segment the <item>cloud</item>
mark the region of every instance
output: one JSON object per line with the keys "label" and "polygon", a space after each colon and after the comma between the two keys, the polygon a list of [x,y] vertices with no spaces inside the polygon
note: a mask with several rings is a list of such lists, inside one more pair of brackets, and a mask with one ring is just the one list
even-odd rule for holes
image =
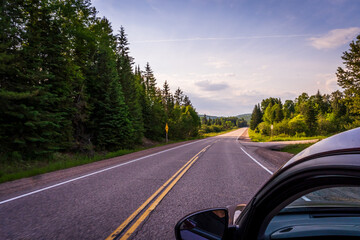
{"label": "cloud", "polygon": [[228,67],[231,67],[231,64],[226,61],[221,61],[221,60],[219,61],[212,61],[206,64],[207,65],[215,67],[217,69]]}
{"label": "cloud", "polygon": [[203,80],[195,83],[195,85],[201,88],[202,90],[207,91],[218,91],[223,90],[229,88],[229,85],[225,83],[212,83],[208,80]]}
{"label": "cloud", "polygon": [[237,90],[232,93],[230,92],[225,95],[224,94],[220,94],[215,97],[208,96],[204,96],[204,94],[197,93],[195,92],[187,93],[197,110],[201,114],[213,115],[220,116],[235,116],[239,114],[247,113],[251,113],[255,104],[261,103],[262,99],[268,98],[269,96],[280,98],[283,102],[288,99],[294,100],[299,94],[290,92],[285,92],[269,93],[268,91],[250,90]]}
{"label": "cloud", "polygon": [[214,67],[217,69],[228,67],[231,67],[232,66],[228,61],[215,58],[216,57],[210,57],[208,60],[208,62],[204,64],[206,65]]}
{"label": "cloud", "polygon": [[320,37],[313,37],[308,39],[313,47],[320,50],[323,49],[329,49],[336,48],[345,44],[346,44],[352,40],[356,35],[360,33],[360,28],[358,27],[354,27],[350,28],[340,29],[335,29]]}
{"label": "cloud", "polygon": [[190,38],[170,39],[157,39],[143,40],[133,41],[133,43],[154,43],[173,42],[177,42],[198,41],[213,41],[234,40],[244,40],[261,39],[282,38],[302,38],[311,36],[308,34],[300,34],[298,35],[267,35],[249,36],[245,36],[225,37],[198,37]]}
{"label": "cloud", "polygon": [[317,83],[317,89],[319,89],[321,93],[322,92],[326,93],[330,93],[334,91],[339,90],[341,89],[337,83],[337,79],[336,75],[332,73],[333,74],[319,74],[316,76],[317,80],[316,85]]}
{"label": "cloud", "polygon": [[201,78],[206,80],[211,79],[228,78],[232,78],[236,76],[236,74],[232,72],[218,73],[205,74],[189,73],[189,76],[197,78]]}

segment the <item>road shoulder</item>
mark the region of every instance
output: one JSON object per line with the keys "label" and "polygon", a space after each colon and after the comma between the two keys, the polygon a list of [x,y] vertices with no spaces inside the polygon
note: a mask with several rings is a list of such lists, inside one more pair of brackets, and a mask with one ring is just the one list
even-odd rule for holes
{"label": "road shoulder", "polygon": [[198,140],[191,140],[182,142],[165,145],[140,151],[117,157],[99,161],[83,165],[61,170],[43,174],[34,176],[35,177],[24,178],[0,184],[0,197],[12,195],[19,193],[24,192],[31,190],[36,189],[70,179],[85,175],[94,172],[116,165],[128,162],[129,161],[147,156],[148,155],[154,154],[173,148],[182,146]]}
{"label": "road shoulder", "polygon": [[[294,144],[296,143],[278,142],[271,142],[267,143],[259,142],[252,142],[248,134],[248,129],[238,138],[239,143],[244,147],[249,154],[262,163],[273,172],[275,172],[289,160],[295,155],[285,152],[277,151],[285,146],[289,144]],[[290,141],[293,142],[295,141]]]}

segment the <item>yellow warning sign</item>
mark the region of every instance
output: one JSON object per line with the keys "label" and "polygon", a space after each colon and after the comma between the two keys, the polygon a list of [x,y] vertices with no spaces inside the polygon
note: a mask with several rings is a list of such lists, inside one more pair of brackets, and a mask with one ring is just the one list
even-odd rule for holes
{"label": "yellow warning sign", "polygon": [[165,129],[167,133],[169,128],[167,122],[165,128]]}

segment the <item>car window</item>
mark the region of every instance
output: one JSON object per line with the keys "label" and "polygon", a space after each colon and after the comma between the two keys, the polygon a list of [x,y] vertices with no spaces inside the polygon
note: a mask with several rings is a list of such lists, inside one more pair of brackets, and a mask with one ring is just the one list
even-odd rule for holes
{"label": "car window", "polygon": [[360,187],[346,186],[348,187],[330,187],[314,191],[297,199],[282,209],[270,222],[265,231],[265,239],[334,239],[332,238],[340,239],[344,237],[347,239],[360,236]]}
{"label": "car window", "polygon": [[327,188],[315,191],[305,195],[296,200],[284,208],[289,209],[305,207],[360,207],[360,187],[356,186],[357,187],[335,187]]}

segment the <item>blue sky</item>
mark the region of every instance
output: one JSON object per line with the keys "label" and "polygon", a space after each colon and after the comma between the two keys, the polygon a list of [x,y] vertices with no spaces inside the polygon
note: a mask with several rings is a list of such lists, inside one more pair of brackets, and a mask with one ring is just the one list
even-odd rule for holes
{"label": "blue sky", "polygon": [[189,96],[198,112],[202,114],[225,116],[231,116],[251,112],[255,104],[267,97],[279,97],[283,100],[293,99],[303,92],[314,94],[319,89],[321,93],[329,93],[338,89],[335,75],[337,67],[342,66],[342,53],[348,49],[348,45],[360,32],[360,0],[251,0],[99,0],[93,0],[93,4],[99,12],[97,16],[105,16],[111,21],[113,29],[116,33],[121,25],[125,28],[130,44],[130,52],[142,69],[148,61],[160,86],[167,80],[173,92],[178,86]]}

